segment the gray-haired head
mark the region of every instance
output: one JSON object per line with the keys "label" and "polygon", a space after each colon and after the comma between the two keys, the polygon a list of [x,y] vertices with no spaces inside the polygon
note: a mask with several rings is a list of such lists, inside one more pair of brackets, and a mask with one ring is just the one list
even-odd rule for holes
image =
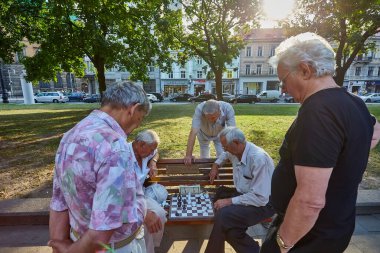
{"label": "gray-haired head", "polygon": [[202,113],[205,114],[213,114],[220,111],[220,107],[219,102],[213,99],[209,99],[211,100],[206,101],[202,109]]}
{"label": "gray-haired head", "polygon": [[147,115],[151,109],[151,105],[147,97],[145,92],[142,87],[133,83],[129,81],[122,81],[124,82],[119,82],[108,86],[106,90],[104,91],[101,106],[106,106],[106,105],[110,106],[114,108],[127,108],[132,105],[139,104],[138,109],[145,111]]}
{"label": "gray-haired head", "polygon": [[276,54],[270,58],[269,63],[276,68],[280,62],[292,71],[296,70],[298,65],[302,62],[307,64],[313,68],[315,72],[315,76],[319,77],[327,75],[334,75],[335,69],[335,54],[329,43],[322,37],[313,33],[303,33],[289,38],[281,43],[276,49]]}
{"label": "gray-haired head", "polygon": [[151,130],[145,130],[140,132],[139,132],[135,138],[135,141],[138,141],[143,142],[148,144],[152,144],[157,143],[157,146],[160,142],[160,139],[158,135],[155,131]]}
{"label": "gray-haired head", "polygon": [[233,141],[236,140],[239,142],[244,144],[246,141],[244,134],[239,128],[235,127],[226,127],[220,132],[219,137],[224,136],[226,139],[227,144],[229,144]]}

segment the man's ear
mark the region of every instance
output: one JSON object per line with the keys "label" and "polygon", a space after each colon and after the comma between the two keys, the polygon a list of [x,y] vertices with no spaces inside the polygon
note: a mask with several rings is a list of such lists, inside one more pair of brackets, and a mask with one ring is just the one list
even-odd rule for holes
{"label": "man's ear", "polygon": [[299,65],[299,70],[302,75],[302,77],[304,80],[308,80],[313,76],[314,72],[312,68],[307,64],[303,62],[302,61]]}
{"label": "man's ear", "polygon": [[136,110],[138,110],[139,105],[140,107],[140,103],[136,103],[138,104],[135,104],[131,106],[128,107],[128,115],[132,117],[134,114]]}

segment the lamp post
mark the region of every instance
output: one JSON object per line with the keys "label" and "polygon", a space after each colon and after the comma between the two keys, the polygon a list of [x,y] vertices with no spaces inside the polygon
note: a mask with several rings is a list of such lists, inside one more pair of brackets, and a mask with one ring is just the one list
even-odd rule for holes
{"label": "lamp post", "polygon": [[[12,89],[13,82],[11,78],[10,71],[11,69],[6,70],[8,71],[9,86],[10,87],[11,97],[13,97],[13,87]],[[15,74],[15,70],[13,68],[13,74]]]}
{"label": "lamp post", "polygon": [[236,67],[233,69],[236,73],[236,82],[235,87],[236,85],[235,90],[235,95],[239,94],[238,93],[239,76],[239,69],[240,68]]}
{"label": "lamp post", "polygon": [[2,95],[3,103],[9,103],[8,97],[8,93],[6,92],[4,83],[2,73],[2,65],[0,65],[0,79],[2,91]]}

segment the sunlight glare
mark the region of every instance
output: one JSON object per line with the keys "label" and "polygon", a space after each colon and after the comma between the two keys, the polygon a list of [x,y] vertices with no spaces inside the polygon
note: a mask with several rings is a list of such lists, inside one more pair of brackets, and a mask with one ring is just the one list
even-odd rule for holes
{"label": "sunlight glare", "polygon": [[285,18],[289,15],[290,15],[294,7],[294,0],[263,0],[263,7],[265,18],[263,19],[271,21],[277,21]]}

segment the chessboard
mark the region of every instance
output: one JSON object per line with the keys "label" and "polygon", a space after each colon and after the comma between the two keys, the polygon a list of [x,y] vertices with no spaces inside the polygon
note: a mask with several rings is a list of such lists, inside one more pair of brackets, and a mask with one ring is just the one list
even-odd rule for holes
{"label": "chessboard", "polygon": [[203,193],[193,194],[189,193],[185,195],[176,194],[172,195],[170,205],[169,215],[169,219],[189,219],[194,218],[201,219],[199,218],[209,219],[213,219],[214,215],[213,204],[210,199],[209,195],[207,193]]}

